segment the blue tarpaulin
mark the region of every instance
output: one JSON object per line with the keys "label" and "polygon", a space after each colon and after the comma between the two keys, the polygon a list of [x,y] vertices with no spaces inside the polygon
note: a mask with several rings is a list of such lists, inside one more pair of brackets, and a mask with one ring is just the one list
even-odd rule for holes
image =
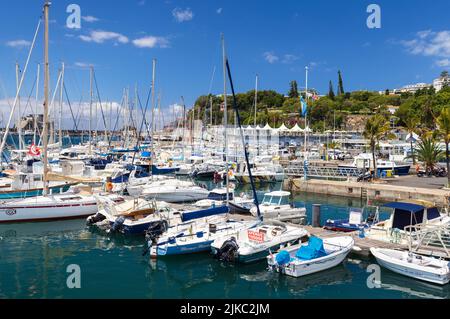
{"label": "blue tarpaulin", "polygon": [[190,212],[182,213],[181,216],[182,221],[185,222],[200,218],[217,215],[230,213],[229,212],[229,208],[226,206],[221,206],[221,207],[206,209],[207,210],[202,210]]}

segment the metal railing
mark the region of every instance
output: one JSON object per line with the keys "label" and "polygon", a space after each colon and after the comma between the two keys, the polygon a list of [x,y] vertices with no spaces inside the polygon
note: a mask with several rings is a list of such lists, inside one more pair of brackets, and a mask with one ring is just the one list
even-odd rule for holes
{"label": "metal railing", "polygon": [[[334,179],[347,180],[348,178],[352,178],[360,176],[364,171],[363,169],[353,168],[326,167],[315,166],[306,167],[306,174],[308,178],[312,178],[329,179]],[[301,166],[292,166],[285,169],[285,175],[289,177],[305,177],[305,167]]]}
{"label": "metal railing", "polygon": [[450,224],[437,225],[423,224],[418,224],[416,225],[404,227],[406,234],[409,234],[409,247],[410,251],[423,254],[450,259]]}

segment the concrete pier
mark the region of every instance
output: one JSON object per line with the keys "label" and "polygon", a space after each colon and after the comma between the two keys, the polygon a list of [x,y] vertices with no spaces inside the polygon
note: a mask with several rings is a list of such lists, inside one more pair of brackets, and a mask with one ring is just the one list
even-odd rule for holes
{"label": "concrete pier", "polygon": [[301,178],[289,178],[284,181],[284,188],[294,193],[299,192],[316,193],[320,194],[350,197],[355,198],[372,199],[388,201],[398,201],[411,199],[418,200],[423,200],[431,202],[438,206],[447,207],[449,204],[450,191],[443,189],[435,189],[394,185],[382,183],[360,183],[352,181],[343,181],[311,180],[305,181]]}

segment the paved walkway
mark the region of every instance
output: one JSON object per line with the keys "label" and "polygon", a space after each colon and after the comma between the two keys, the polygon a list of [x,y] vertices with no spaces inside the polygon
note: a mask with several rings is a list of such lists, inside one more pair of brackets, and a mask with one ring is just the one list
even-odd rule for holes
{"label": "paved walkway", "polygon": [[435,189],[442,189],[447,183],[447,177],[418,177],[415,175],[411,175],[405,176],[385,180],[391,185],[420,188]]}

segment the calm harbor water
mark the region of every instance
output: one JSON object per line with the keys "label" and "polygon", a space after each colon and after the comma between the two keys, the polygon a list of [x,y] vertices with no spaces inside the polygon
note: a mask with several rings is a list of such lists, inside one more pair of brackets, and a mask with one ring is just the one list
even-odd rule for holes
{"label": "calm harbor water", "polygon": [[[367,266],[376,262],[371,259],[362,259],[352,256],[343,264],[327,271],[296,279],[267,272],[265,261],[249,265],[230,265],[217,262],[208,253],[170,258],[151,262],[148,257],[142,257],[143,242],[140,238],[128,239],[121,237],[109,238],[89,231],[85,226],[84,220],[74,220],[48,223],[5,225],[0,225],[0,298],[186,298],[450,298],[450,285],[442,287],[419,282],[382,269],[381,275],[382,287],[378,289],[368,289],[366,282],[369,274],[366,272]],[[322,203],[322,222],[328,218],[345,217],[347,206],[361,207],[359,200],[312,195],[302,195],[295,198],[296,205],[306,205],[310,216],[311,204]],[[66,267],[75,263],[81,267],[81,289],[68,289],[66,283],[68,275]],[[279,185],[259,189],[262,191],[280,189]]]}

